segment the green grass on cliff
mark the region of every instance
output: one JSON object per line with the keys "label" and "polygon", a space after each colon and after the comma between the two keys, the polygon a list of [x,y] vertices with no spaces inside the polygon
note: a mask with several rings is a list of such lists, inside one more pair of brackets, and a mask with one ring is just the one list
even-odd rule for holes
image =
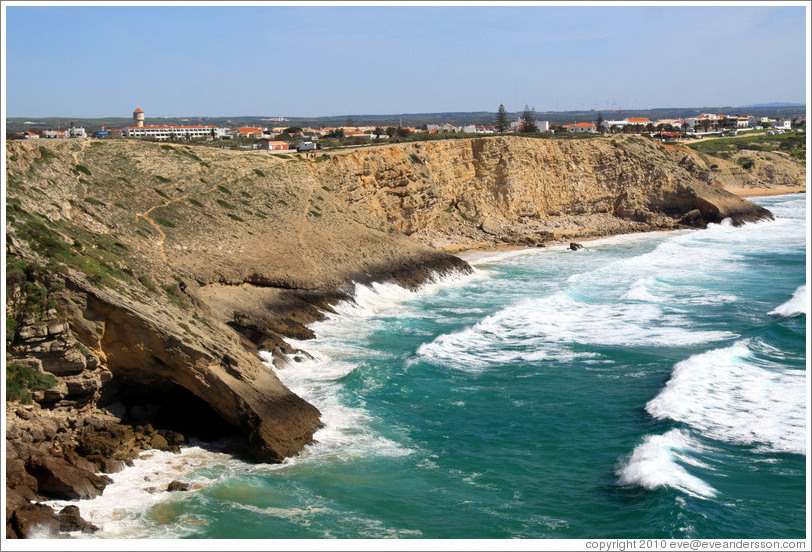
{"label": "green grass on cliff", "polygon": [[28,367],[13,363],[9,363],[6,367],[6,402],[17,401],[24,404],[28,404],[32,402],[31,392],[43,391],[51,388],[58,382],[53,375],[36,371]]}
{"label": "green grass on cliff", "polygon": [[744,151],[785,152],[804,163],[806,156],[806,138],[804,133],[793,132],[779,135],[762,135],[714,139],[686,145],[696,151],[725,158],[729,158],[739,152]]}
{"label": "green grass on cliff", "polygon": [[110,236],[95,234],[79,228],[64,220],[46,221],[37,215],[26,213],[17,201],[9,200],[7,210],[7,221],[15,227],[17,236],[30,244],[34,250],[44,258],[48,266],[59,272],[62,267],[71,267],[84,273],[94,283],[112,286],[118,281],[127,280],[127,276],[121,269],[121,256],[126,250],[126,246]]}

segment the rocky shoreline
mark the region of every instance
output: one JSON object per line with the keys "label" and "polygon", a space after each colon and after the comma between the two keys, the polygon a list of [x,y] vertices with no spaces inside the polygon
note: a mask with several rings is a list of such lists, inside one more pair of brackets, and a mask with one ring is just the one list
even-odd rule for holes
{"label": "rocky shoreline", "polygon": [[7,145],[7,320],[14,321],[7,338],[6,360],[20,376],[21,386],[42,383],[30,391],[30,404],[6,403],[6,538],[27,538],[38,534],[94,530],[73,507],[55,513],[42,500],[89,498],[102,493],[110,478],[146,449],[176,450],[194,436],[205,441],[239,435],[238,451],[257,462],[280,462],[310,444],[321,424],[319,411],[286,388],[258,358],[258,349],[280,355],[296,354],[284,338],[312,338],[308,325],[322,318],[336,302],[351,298],[354,285],[388,281],[413,289],[438,274],[471,270],[465,261],[440,250],[462,245],[539,247],[547,243],[642,231],[697,227],[729,217],[737,223],[771,216],[768,211],[713,186],[697,160],[680,151],[675,157],[657,145],[622,139],[579,142],[496,137],[360,150],[329,156],[328,162],[126,140]]}

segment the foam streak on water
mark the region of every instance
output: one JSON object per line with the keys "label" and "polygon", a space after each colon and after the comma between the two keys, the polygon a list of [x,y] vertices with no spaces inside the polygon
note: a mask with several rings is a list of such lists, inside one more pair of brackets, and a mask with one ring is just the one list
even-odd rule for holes
{"label": "foam streak on water", "polygon": [[571,345],[600,345],[638,347],[646,346],[678,347],[728,339],[736,336],[727,331],[690,329],[688,323],[677,313],[667,313],[655,304],[596,303],[583,300],[566,292],[560,292],[548,297],[524,300],[484,319],[471,328],[456,333],[441,335],[432,342],[419,347],[418,354],[425,360],[452,368],[470,371],[479,371],[493,365],[518,361],[567,360],[591,357],[589,353],[575,352]]}

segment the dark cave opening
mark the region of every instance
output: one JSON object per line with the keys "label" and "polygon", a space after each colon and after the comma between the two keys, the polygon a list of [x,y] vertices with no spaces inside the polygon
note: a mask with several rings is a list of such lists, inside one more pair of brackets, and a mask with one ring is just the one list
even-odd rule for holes
{"label": "dark cave opening", "polygon": [[[239,428],[225,420],[203,400],[176,383],[165,381],[158,383],[146,384],[128,379],[119,379],[113,403],[121,403],[124,410],[121,417],[122,423],[137,426],[151,425],[155,430],[170,430],[184,435],[187,439],[192,438],[205,442],[211,442],[241,437],[242,433]],[[118,405],[119,411],[123,408]]]}

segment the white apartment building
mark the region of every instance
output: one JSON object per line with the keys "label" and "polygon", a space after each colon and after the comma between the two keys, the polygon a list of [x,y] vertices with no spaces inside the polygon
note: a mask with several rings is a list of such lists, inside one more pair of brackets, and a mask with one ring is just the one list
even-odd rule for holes
{"label": "white apartment building", "polygon": [[133,137],[152,138],[160,140],[164,140],[172,138],[178,139],[187,138],[220,138],[226,136],[230,137],[231,133],[230,129],[204,125],[181,126],[163,125],[149,125],[141,127],[135,126],[125,127],[123,134],[126,137]]}

